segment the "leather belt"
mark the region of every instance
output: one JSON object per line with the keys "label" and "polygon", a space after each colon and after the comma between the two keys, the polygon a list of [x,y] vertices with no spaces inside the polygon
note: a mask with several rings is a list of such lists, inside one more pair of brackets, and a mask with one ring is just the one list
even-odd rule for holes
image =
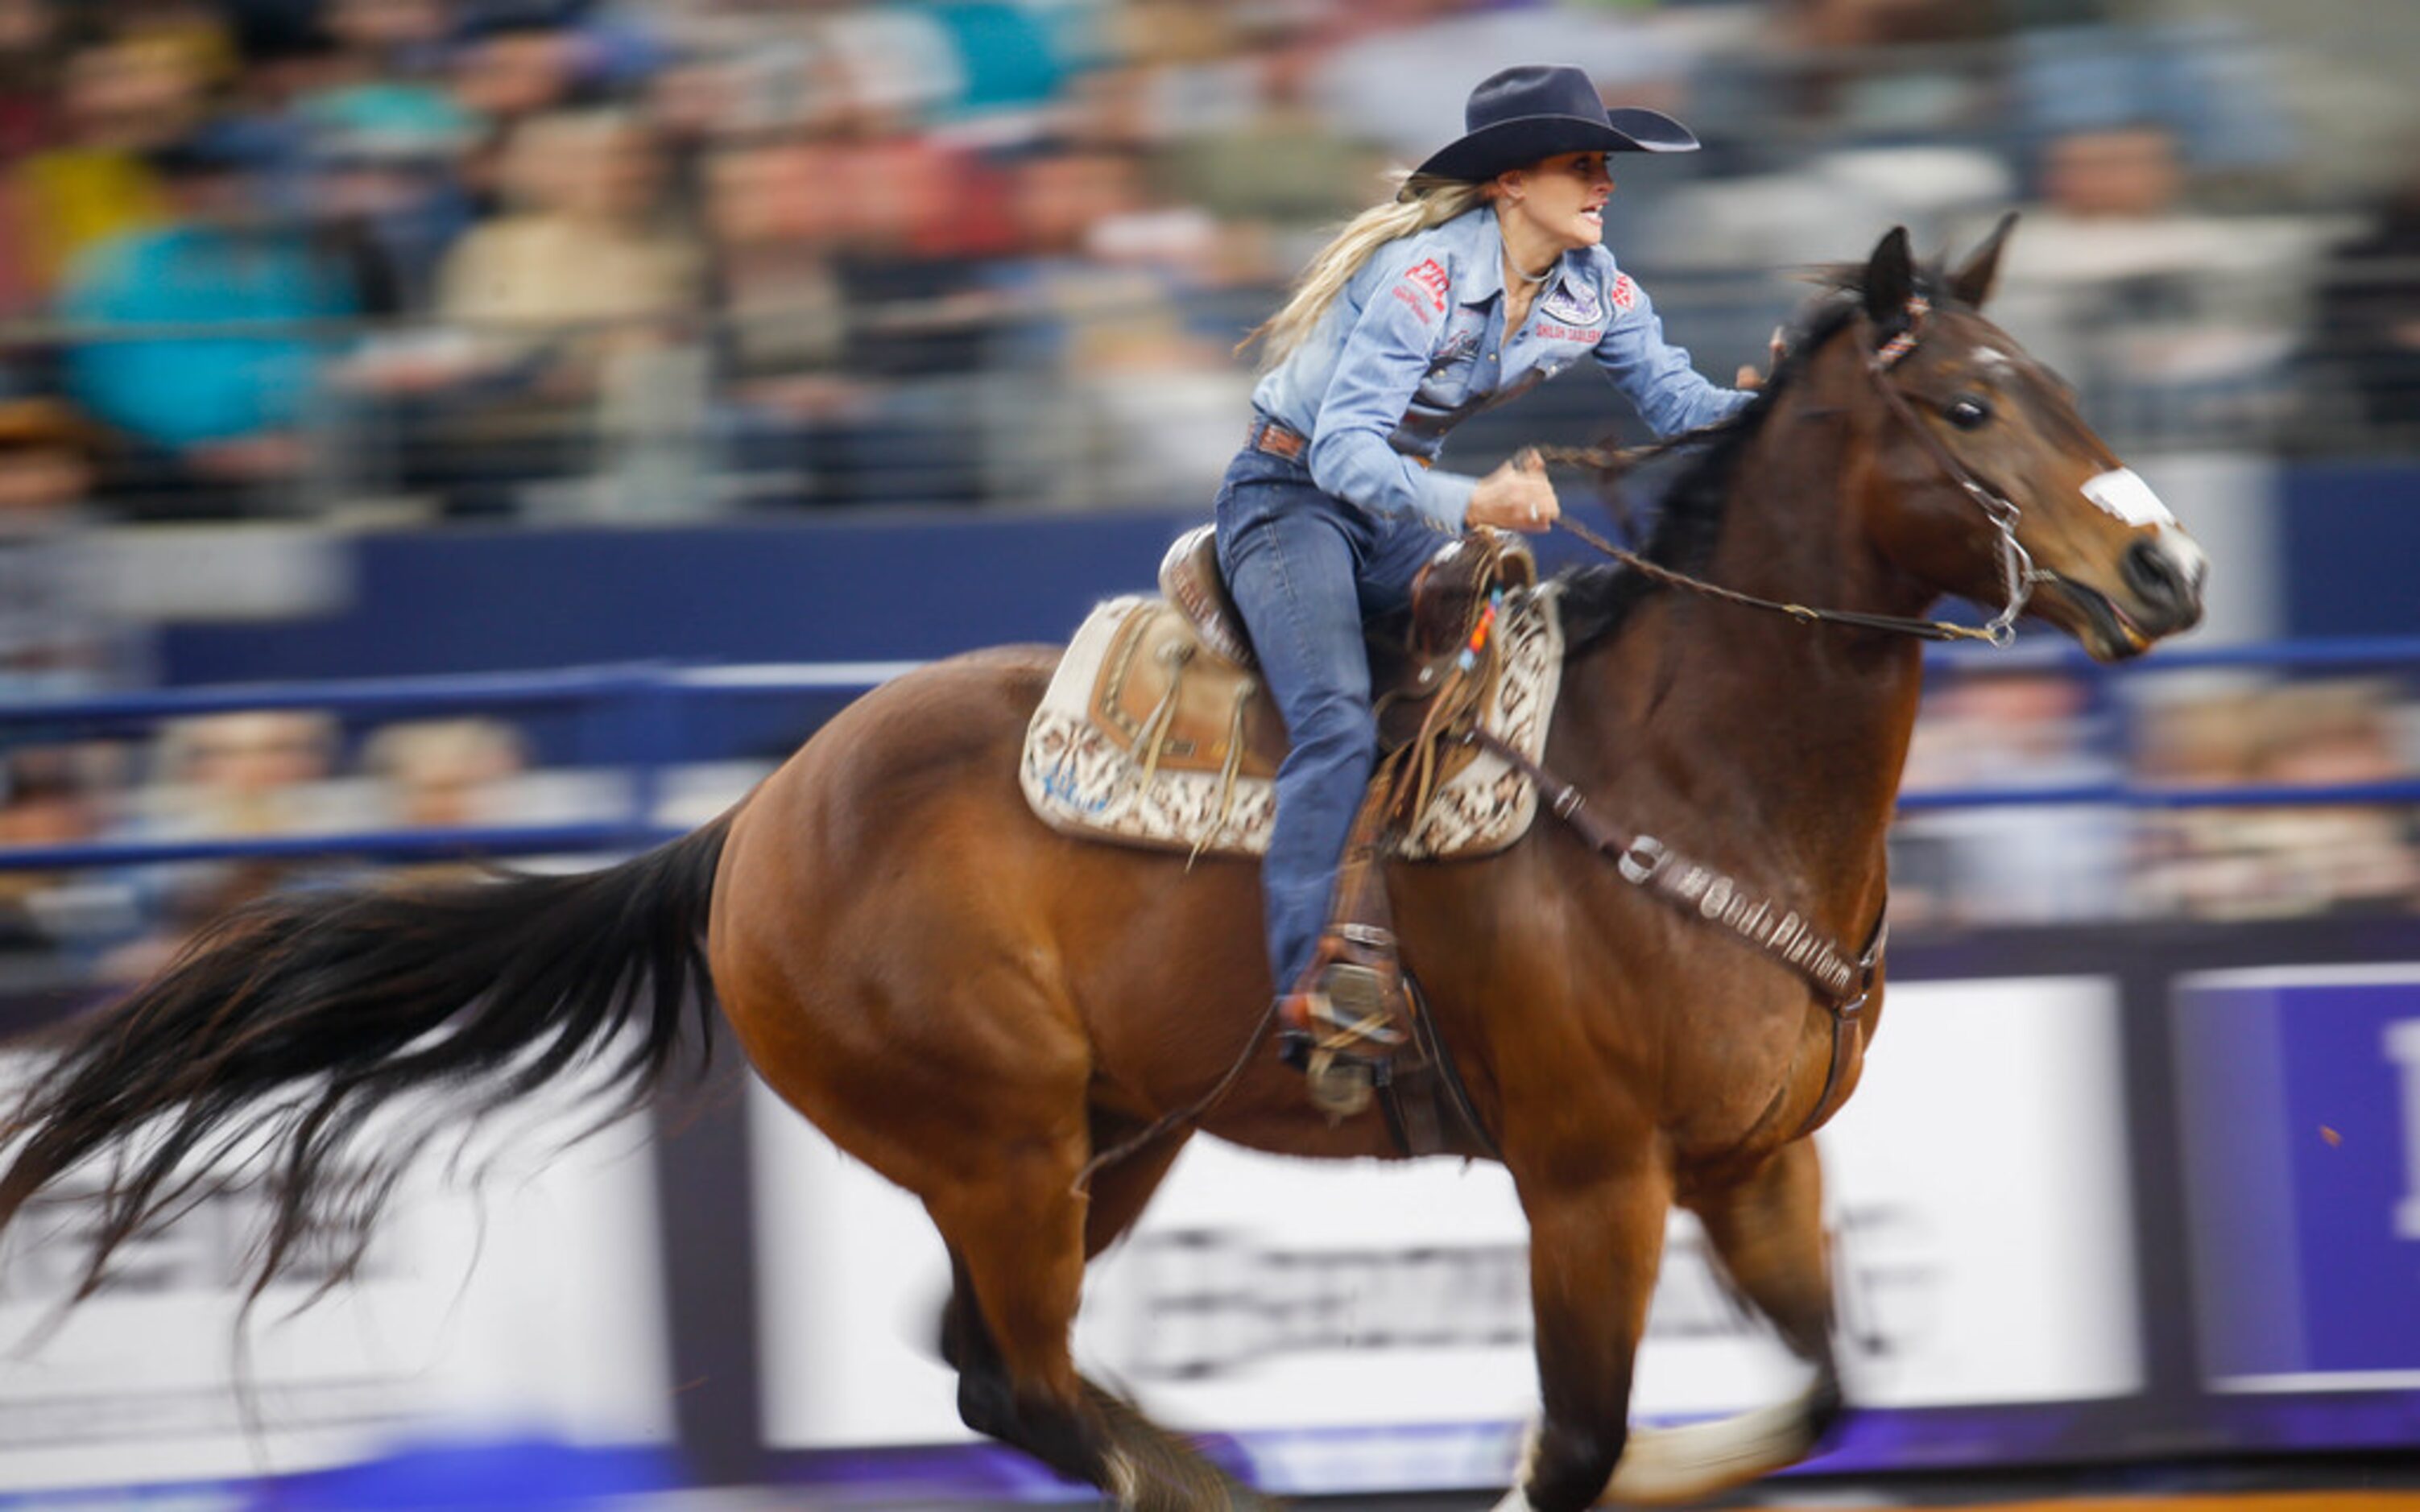
{"label": "leather belt", "polygon": [[[1249,433],[1247,444],[1249,448],[1291,461],[1300,461],[1306,456],[1310,444],[1308,440],[1286,425],[1265,417],[1256,417]],[[1401,453],[1424,469],[1434,467],[1434,458],[1415,453]]]}
{"label": "leather belt", "polygon": [[1249,448],[1291,461],[1301,460],[1307,453],[1310,443],[1306,438],[1274,420],[1261,417],[1255,419],[1248,438]]}

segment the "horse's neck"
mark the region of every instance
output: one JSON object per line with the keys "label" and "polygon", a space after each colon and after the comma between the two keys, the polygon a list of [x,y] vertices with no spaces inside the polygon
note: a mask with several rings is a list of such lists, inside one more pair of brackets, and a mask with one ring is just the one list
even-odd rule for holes
{"label": "horse's neck", "polygon": [[[1777,613],[1716,603],[1683,590],[1664,589],[1619,640],[1578,664],[1586,758],[1599,767],[1614,810],[1720,852],[1701,858],[1755,872],[1745,879],[1816,904],[1842,923],[1869,917],[1883,885],[1883,844],[1914,719],[1921,670],[1920,643],[1900,636],[1799,622]],[[1894,573],[1867,545],[1855,524],[1860,491],[1880,485],[1863,460],[1870,454],[1845,409],[1802,419],[1811,401],[1783,402],[1738,464],[1718,542],[1702,575],[1712,582],[1787,602],[1905,615],[1924,608],[1924,592]],[[1669,805],[1678,812],[1641,813],[1639,803]]]}

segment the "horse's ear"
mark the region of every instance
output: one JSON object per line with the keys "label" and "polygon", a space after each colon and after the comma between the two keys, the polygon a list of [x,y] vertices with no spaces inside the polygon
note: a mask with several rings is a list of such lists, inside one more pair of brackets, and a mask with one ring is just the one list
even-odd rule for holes
{"label": "horse's ear", "polygon": [[1906,227],[1895,226],[1881,239],[1867,265],[1861,281],[1865,310],[1883,339],[1887,339],[1904,325],[1915,288],[1915,273]]}
{"label": "horse's ear", "polygon": [[1979,308],[1989,297],[1995,284],[2002,254],[2009,237],[2019,218],[2018,212],[2011,210],[2003,216],[1987,239],[1948,280],[1948,293],[1970,308]]}

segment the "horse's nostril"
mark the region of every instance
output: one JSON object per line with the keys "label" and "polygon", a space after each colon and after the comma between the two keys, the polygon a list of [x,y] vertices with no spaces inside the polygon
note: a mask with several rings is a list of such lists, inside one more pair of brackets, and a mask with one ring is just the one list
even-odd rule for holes
{"label": "horse's nostril", "polygon": [[2164,609],[2174,609],[2190,601],[2194,591],[2177,563],[2152,540],[2136,540],[2126,549],[2121,562],[2121,574],[2126,583],[2147,605]]}

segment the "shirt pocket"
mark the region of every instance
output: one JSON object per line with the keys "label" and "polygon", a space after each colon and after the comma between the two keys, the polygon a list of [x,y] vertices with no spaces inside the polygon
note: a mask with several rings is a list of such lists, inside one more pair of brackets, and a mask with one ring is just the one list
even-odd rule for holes
{"label": "shirt pocket", "polygon": [[1455,408],[1468,400],[1479,363],[1479,352],[1484,337],[1483,325],[1466,313],[1449,322],[1436,348],[1433,351],[1415,397],[1423,406],[1444,410]]}

